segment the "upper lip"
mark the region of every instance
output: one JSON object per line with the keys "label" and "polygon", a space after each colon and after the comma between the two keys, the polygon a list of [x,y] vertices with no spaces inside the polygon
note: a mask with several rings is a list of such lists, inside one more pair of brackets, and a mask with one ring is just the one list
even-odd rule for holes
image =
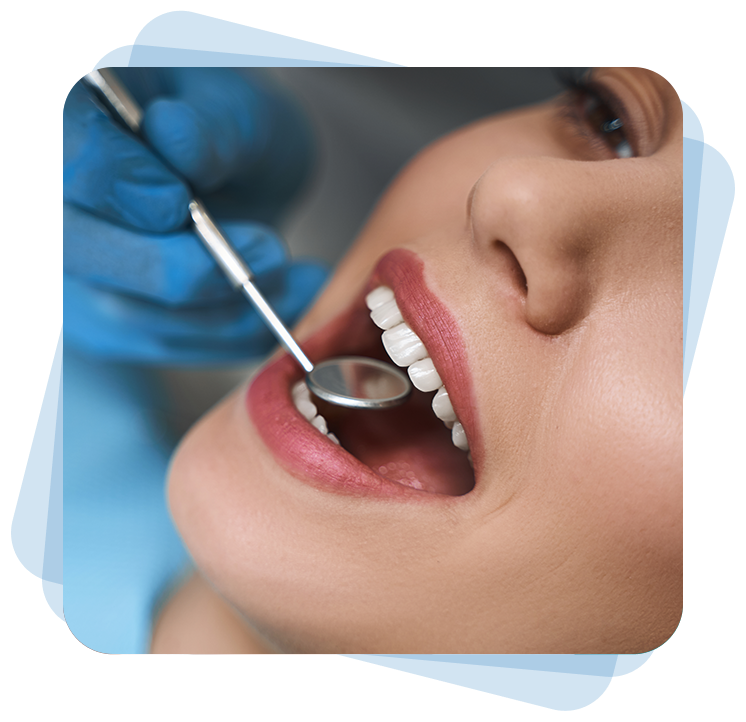
{"label": "upper lip", "polygon": [[[383,284],[393,290],[404,320],[423,342],[449,393],[456,413],[468,436],[476,470],[481,458],[481,441],[478,433],[471,381],[466,362],[465,348],[452,315],[425,283],[423,262],[415,253],[404,249],[396,249],[386,254],[378,263],[365,289],[345,311],[300,345],[314,363],[333,356],[361,353],[360,344],[364,334],[370,334],[370,322],[364,302],[365,293]],[[291,357],[286,354],[262,371],[249,387],[247,398],[249,414],[258,432],[277,460],[291,473],[318,487],[347,494],[373,494],[417,499],[452,498],[419,491],[387,479],[324,437],[301,417],[291,399],[290,388],[302,375],[302,371]]]}

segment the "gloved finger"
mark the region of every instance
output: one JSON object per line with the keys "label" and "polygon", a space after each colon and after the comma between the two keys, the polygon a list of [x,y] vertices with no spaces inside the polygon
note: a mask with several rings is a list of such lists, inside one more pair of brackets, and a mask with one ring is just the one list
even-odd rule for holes
{"label": "gloved finger", "polygon": [[[64,277],[65,341],[96,357],[114,360],[168,365],[232,363],[267,354],[277,342],[248,302],[240,297],[220,306],[167,310],[142,300],[110,293],[70,277]],[[316,294],[327,277],[327,270],[314,262],[301,262],[284,267],[283,293],[275,289],[271,303],[288,325],[292,325]]]}
{"label": "gloved finger", "polygon": [[[63,214],[63,264],[65,272],[79,277],[91,283],[124,293],[140,296],[171,307],[215,303],[232,297],[234,290],[192,230],[168,234],[145,234],[107,222],[66,203]],[[250,222],[229,222],[222,225],[224,231],[255,275],[270,282],[287,259],[285,244],[268,227]]]}
{"label": "gloved finger", "polygon": [[152,145],[187,178],[214,214],[222,218],[248,219],[273,224],[308,178],[313,164],[313,135],[303,112],[292,100],[266,86],[259,77],[248,77],[233,70],[222,68],[169,68],[164,96],[147,105],[143,125],[144,131]]}
{"label": "gloved finger", "polygon": [[150,143],[202,193],[207,192],[221,186],[241,169],[249,168],[259,156],[269,130],[268,123],[271,112],[266,98],[234,71],[223,68],[176,68],[171,71],[171,86],[169,96],[156,99],[147,107],[143,121],[144,132]]}
{"label": "gloved finger", "polygon": [[184,225],[188,215],[188,204],[191,195],[184,182],[171,172],[154,154],[132,135],[118,126],[94,101],[92,95],[80,81],[73,87],[66,101],[63,116],[63,194],[65,200],[109,220],[153,233],[173,231]]}

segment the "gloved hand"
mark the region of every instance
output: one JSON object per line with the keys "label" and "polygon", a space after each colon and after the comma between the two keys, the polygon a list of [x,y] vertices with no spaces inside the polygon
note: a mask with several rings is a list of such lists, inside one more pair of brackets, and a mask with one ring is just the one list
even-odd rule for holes
{"label": "gloved hand", "polygon": [[[121,129],[93,101],[90,92],[79,82],[69,94],[64,111],[64,301],[66,341],[98,356],[119,360],[167,364],[212,363],[241,360],[268,352],[275,341],[248,302],[232,288],[188,226],[189,189],[142,142]],[[327,271],[316,262],[289,262],[282,242],[270,228],[307,176],[311,162],[311,136],[297,108],[254,76],[250,80],[227,68],[178,68],[148,69],[120,68],[118,76],[145,111],[142,128],[146,141],[188,180],[257,276],[257,282],[283,319],[291,325],[323,284]]]}

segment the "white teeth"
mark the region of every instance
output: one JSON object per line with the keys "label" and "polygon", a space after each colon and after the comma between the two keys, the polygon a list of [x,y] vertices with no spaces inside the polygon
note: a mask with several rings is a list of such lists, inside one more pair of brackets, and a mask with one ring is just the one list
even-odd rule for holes
{"label": "white teeth", "polygon": [[329,432],[325,418],[317,413],[317,408],[311,399],[311,395],[305,381],[300,381],[293,386],[292,395],[294,403],[297,409],[309,423],[329,438],[339,446],[340,443],[336,436]]}
{"label": "white teeth", "polygon": [[461,423],[456,421],[452,429],[452,440],[455,446],[464,451],[469,451],[469,446],[464,429]]}
{"label": "white teeth", "polygon": [[302,380],[297,382],[294,386],[292,390],[292,395],[295,402],[299,399],[303,399],[311,401],[310,391],[305,381]]}
{"label": "white teeth", "polygon": [[381,329],[386,330],[402,323],[403,319],[395,300],[391,300],[373,309],[370,314],[372,320]]}
{"label": "white teeth", "polygon": [[295,403],[296,407],[305,418],[310,421],[317,415],[318,411],[316,406],[309,399],[301,398],[296,400]]}
{"label": "white teeth", "polygon": [[292,394],[296,407],[301,414],[309,421],[317,415],[317,408],[311,399],[310,391],[304,381],[298,381],[292,389]]}
{"label": "white teeth", "polygon": [[390,358],[399,366],[407,366],[428,356],[424,345],[417,335],[412,331],[406,323],[401,323],[385,331],[382,335],[382,342]]}
{"label": "white teeth", "polygon": [[317,414],[317,408],[311,399],[310,391],[304,381],[298,381],[292,389],[292,394],[295,405],[299,412],[303,415],[306,420],[311,421]]}
{"label": "white teeth", "polygon": [[436,391],[432,404],[434,412],[452,432],[452,442],[458,449],[468,452],[468,459],[471,464],[471,456],[465,431],[454,410],[447,391],[422,341],[404,321],[395,299],[394,293],[389,287],[380,286],[366,296],[366,303],[371,312],[371,318],[376,325],[383,330],[382,341],[385,348],[392,361],[399,366],[408,366],[408,374],[415,388],[423,392]]}
{"label": "white teeth", "polygon": [[371,311],[388,302],[394,299],[394,293],[389,287],[381,286],[369,293],[366,297],[366,305]]}
{"label": "white teeth", "polygon": [[445,422],[455,422],[457,418],[449,397],[448,393],[445,387],[441,387],[433,398],[432,405],[433,410],[436,416]]}
{"label": "white teeth", "polygon": [[328,430],[327,423],[323,416],[318,415],[310,420],[311,425],[316,428],[324,434],[327,434]]}
{"label": "white teeth", "polygon": [[439,375],[435,369],[432,359],[427,357],[410,365],[408,369],[408,373],[413,385],[419,390],[425,392],[434,391],[438,389],[443,385]]}

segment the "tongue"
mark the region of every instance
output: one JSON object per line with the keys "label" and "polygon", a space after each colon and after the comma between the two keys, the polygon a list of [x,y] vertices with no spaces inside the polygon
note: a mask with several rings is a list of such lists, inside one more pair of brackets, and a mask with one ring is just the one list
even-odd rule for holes
{"label": "tongue", "polygon": [[414,391],[412,398],[404,406],[384,411],[358,411],[346,410],[329,414],[330,425],[345,449],[382,476],[392,481],[424,491],[457,496],[467,493],[475,486],[473,472],[465,454],[452,444],[450,431],[434,415],[431,409],[429,395]]}

